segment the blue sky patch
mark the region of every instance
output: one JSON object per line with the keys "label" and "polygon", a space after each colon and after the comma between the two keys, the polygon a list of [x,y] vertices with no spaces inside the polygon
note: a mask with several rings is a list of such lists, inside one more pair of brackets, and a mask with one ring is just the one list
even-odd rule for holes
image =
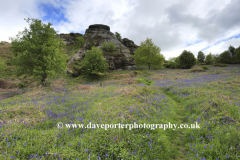
{"label": "blue sky patch", "polygon": [[[230,40],[234,38],[236,38],[234,39],[240,38],[240,34],[233,36],[223,40],[221,40],[215,43],[213,46],[220,44],[221,42],[225,42]],[[211,47],[212,46],[209,46],[205,48],[200,51],[203,51]]]}
{"label": "blue sky patch", "polygon": [[235,39],[240,38],[240,34],[233,36],[229,38],[216,42],[214,45],[217,45],[221,43],[222,42],[224,42],[232,39],[235,38]]}
{"label": "blue sky patch", "polygon": [[188,47],[195,44],[202,42],[204,40],[200,40],[196,41],[192,43],[187,44],[186,48],[187,47]]}
{"label": "blue sky patch", "polygon": [[211,47],[209,46],[205,48],[200,51],[203,51],[207,49]]}
{"label": "blue sky patch", "polygon": [[53,4],[47,3],[41,3],[39,6],[40,10],[42,10],[45,14],[44,18],[43,16],[42,19],[43,21],[47,21],[49,23],[54,24],[52,25],[57,24],[62,21],[67,22],[68,22],[68,19],[65,17],[64,12],[64,8],[62,7],[57,8],[52,5]]}

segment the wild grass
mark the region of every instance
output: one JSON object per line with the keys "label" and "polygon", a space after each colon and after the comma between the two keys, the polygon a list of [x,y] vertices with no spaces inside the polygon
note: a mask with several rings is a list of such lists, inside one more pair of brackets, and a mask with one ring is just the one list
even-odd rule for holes
{"label": "wild grass", "polygon": [[[73,78],[60,76],[55,79],[49,79],[52,84],[48,87],[27,87],[22,90],[18,88],[19,94],[11,93],[13,89],[5,89],[0,95],[4,97],[0,101],[0,159],[42,159],[46,160],[53,159],[134,159],[213,159],[230,159],[234,160],[240,158],[240,134],[239,130],[240,122],[240,80],[239,65],[230,65],[226,67],[208,66],[209,70],[202,72],[191,72],[187,70],[173,69],[125,71],[127,70],[109,72],[106,76],[99,80],[91,81],[83,77]],[[66,128],[57,128],[58,121],[64,124],[82,124],[86,126],[90,124],[134,124],[134,122],[138,124],[178,124],[177,128],[148,128],[107,128]],[[178,128],[181,124],[190,124],[199,124],[200,128]],[[148,84],[142,83],[134,83],[139,80],[152,83]],[[12,96],[5,96],[5,94],[12,94]],[[102,86],[98,85],[101,81]]]}

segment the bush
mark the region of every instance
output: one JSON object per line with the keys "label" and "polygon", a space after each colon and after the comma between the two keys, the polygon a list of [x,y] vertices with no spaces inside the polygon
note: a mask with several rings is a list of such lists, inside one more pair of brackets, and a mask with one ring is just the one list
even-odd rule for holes
{"label": "bush", "polygon": [[4,60],[2,59],[0,59],[0,73],[6,70],[7,68],[7,66]]}
{"label": "bush", "polygon": [[205,70],[203,68],[199,67],[197,68],[193,68],[195,69],[190,70],[190,72],[204,72]]}
{"label": "bush", "polygon": [[225,64],[218,63],[213,66],[223,67],[227,67],[227,65]]}
{"label": "bush", "polygon": [[236,48],[234,58],[233,56],[234,60],[234,63],[240,63],[240,47]]}
{"label": "bush", "polygon": [[205,70],[209,70],[210,69],[206,66],[201,66],[201,68]]}
{"label": "bush", "polygon": [[180,62],[179,57],[173,57],[175,58],[170,58],[170,59],[167,64],[166,67],[169,68],[173,69],[178,68],[180,68]]}
{"label": "bush", "polygon": [[138,78],[134,81],[137,83],[143,83],[147,85],[155,84],[154,83],[154,81],[147,79],[145,79],[141,77]]}
{"label": "bush", "polygon": [[231,62],[231,56],[229,52],[230,51],[225,51],[219,55],[219,58],[217,62],[220,63],[230,64]]}
{"label": "bush", "polygon": [[205,63],[208,65],[212,65],[214,60],[214,59],[211,53],[207,55],[206,58]]}
{"label": "bush", "polygon": [[102,42],[102,47],[108,51],[113,52],[115,49],[116,51],[115,43],[109,42],[110,43],[105,42],[103,44]]}
{"label": "bush", "polygon": [[81,47],[79,48],[83,47],[84,43],[84,36],[80,36],[82,37],[77,37],[76,46]]}
{"label": "bush", "polygon": [[106,59],[103,58],[102,50],[97,48],[98,47],[93,46],[91,51],[90,49],[86,54],[85,52],[85,56],[81,62],[81,67],[84,71],[84,74],[90,76],[100,76],[104,75],[105,72],[108,68],[108,64],[106,60]]}
{"label": "bush", "polygon": [[205,56],[203,52],[201,51],[199,51],[198,54],[197,58],[199,62],[202,62],[200,63],[204,62]]}
{"label": "bush", "polygon": [[115,34],[118,40],[121,40],[121,37],[120,33],[116,32],[115,33]]}
{"label": "bush", "polygon": [[189,69],[196,64],[196,60],[193,54],[194,53],[192,53],[189,51],[184,50],[180,56],[179,57],[180,64],[181,68]]}

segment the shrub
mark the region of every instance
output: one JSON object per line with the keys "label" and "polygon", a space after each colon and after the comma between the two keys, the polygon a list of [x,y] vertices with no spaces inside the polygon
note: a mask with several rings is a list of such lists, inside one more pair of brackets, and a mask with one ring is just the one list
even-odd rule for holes
{"label": "shrub", "polygon": [[205,70],[209,70],[210,69],[206,66],[201,66],[201,68]]}
{"label": "shrub", "polygon": [[150,88],[146,86],[143,87],[143,88],[138,91],[138,93],[141,95],[145,95],[152,94],[156,91],[155,90]]}
{"label": "shrub", "polygon": [[179,57],[173,57],[175,58],[170,58],[170,59],[167,64],[166,67],[169,68],[173,69],[178,68],[180,68],[180,62]]}
{"label": "shrub", "polygon": [[190,68],[196,64],[196,60],[193,54],[194,53],[192,53],[189,51],[184,50],[180,56],[179,57],[180,64],[181,68],[185,68],[188,69]]}
{"label": "shrub", "polygon": [[227,67],[227,65],[225,64],[218,63],[213,66],[223,67]]}
{"label": "shrub", "polygon": [[231,56],[229,52],[230,51],[225,51],[219,55],[219,58],[217,62],[219,63],[223,63],[230,64],[231,62]]}
{"label": "shrub", "polygon": [[79,48],[83,47],[84,43],[84,36],[80,36],[82,37],[77,37],[76,46],[81,47]]}
{"label": "shrub", "polygon": [[106,60],[106,59],[103,58],[102,50],[97,48],[98,47],[93,46],[92,49],[87,51],[89,52],[85,53],[85,56],[81,62],[81,67],[84,71],[84,74],[90,76],[99,76],[104,75],[105,72],[108,68],[108,64]]}
{"label": "shrub", "polygon": [[145,79],[141,77],[138,78],[134,81],[137,83],[143,83],[147,85],[155,84],[154,83],[154,81],[147,79]]}
{"label": "shrub", "polygon": [[234,60],[234,63],[240,63],[240,47],[236,48],[234,58],[233,56]]}
{"label": "shrub", "polygon": [[116,32],[115,33],[115,34],[118,40],[121,40],[121,37],[120,33]]}
{"label": "shrub", "polygon": [[199,51],[198,54],[197,58],[199,62],[202,62],[200,63],[204,62],[205,56],[203,52],[201,51]]}
{"label": "shrub", "polygon": [[7,69],[7,66],[4,60],[2,59],[0,59],[0,73]]}
{"label": "shrub", "polygon": [[20,82],[18,85],[19,89],[25,88],[26,87],[26,83]]}
{"label": "shrub", "polygon": [[103,44],[102,42],[102,47],[108,51],[113,52],[115,49],[116,51],[115,43],[111,42],[107,43],[108,42],[104,42]]}
{"label": "shrub", "polygon": [[135,76],[136,75],[139,73],[136,71],[133,72]]}
{"label": "shrub", "polygon": [[208,65],[212,65],[214,60],[214,59],[211,53],[209,53],[206,57],[205,63]]}
{"label": "shrub", "polygon": [[205,70],[203,68],[199,67],[197,68],[193,68],[195,69],[190,70],[190,72],[204,72]]}

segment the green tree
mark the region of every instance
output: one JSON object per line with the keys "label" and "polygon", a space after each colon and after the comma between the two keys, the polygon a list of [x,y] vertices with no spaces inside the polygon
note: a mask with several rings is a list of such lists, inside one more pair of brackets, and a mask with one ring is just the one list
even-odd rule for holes
{"label": "green tree", "polygon": [[197,58],[199,62],[203,63],[205,58],[205,56],[203,52],[201,51],[199,51],[198,54]]}
{"label": "green tree", "polygon": [[185,68],[188,69],[195,65],[196,63],[196,59],[193,54],[192,52],[186,50],[185,49],[179,57],[180,63],[181,68]]}
{"label": "green tree", "polygon": [[205,63],[209,65],[212,65],[214,61],[214,58],[210,52],[206,57]]}
{"label": "green tree", "polygon": [[40,80],[42,85],[46,87],[46,78],[55,76],[59,73],[63,73],[65,70],[67,65],[66,60],[67,56],[63,52],[63,48],[66,44],[57,36],[57,32],[52,28],[51,29],[52,24],[48,23],[47,25],[43,24],[41,20],[33,19],[23,19],[29,23],[31,21],[29,30],[26,28],[15,37],[17,38],[9,38],[12,42],[12,49],[14,56],[11,62],[16,68],[16,75],[19,79],[23,80],[28,77],[36,80]]}
{"label": "green tree", "polygon": [[217,62],[219,58],[219,54],[212,54],[213,60],[213,62],[217,63]]}
{"label": "green tree", "polygon": [[164,65],[163,64],[165,58],[160,53],[161,49],[152,42],[152,39],[148,39],[148,37],[145,41],[141,42],[140,46],[134,53],[134,57],[137,65],[147,65],[150,70],[151,66],[154,68],[160,68]]}
{"label": "green tree", "polygon": [[105,72],[108,68],[108,64],[106,60],[107,59],[104,59],[102,52],[102,50],[97,48],[98,47],[93,46],[91,49],[93,50],[87,50],[89,51],[85,53],[85,56],[81,62],[81,67],[84,71],[84,74],[90,76],[90,77],[95,76],[99,76],[105,73]]}
{"label": "green tree", "polygon": [[234,58],[234,62],[236,63],[240,63],[240,45],[237,49],[236,47]]}
{"label": "green tree", "polygon": [[121,40],[121,37],[120,33],[116,32],[115,33],[115,34],[118,40]]}
{"label": "green tree", "polygon": [[76,45],[80,48],[83,47],[83,46],[85,42],[84,40],[84,36],[79,36],[81,37],[77,37]]}
{"label": "green tree", "polygon": [[220,54],[218,61],[220,63],[230,64],[232,60],[231,55],[231,53],[227,50],[228,51],[224,51],[224,52]]}
{"label": "green tree", "polygon": [[172,57],[174,58],[170,58],[168,62],[168,64],[169,68],[173,69],[178,68],[180,68],[180,62],[179,57]]}
{"label": "green tree", "polygon": [[104,42],[101,44],[103,48],[110,52],[114,52],[112,51],[116,50],[115,43],[111,42],[107,43],[108,42]]}
{"label": "green tree", "polygon": [[234,57],[235,53],[235,49],[236,50],[233,46],[230,45],[228,49],[231,55],[231,57]]}

